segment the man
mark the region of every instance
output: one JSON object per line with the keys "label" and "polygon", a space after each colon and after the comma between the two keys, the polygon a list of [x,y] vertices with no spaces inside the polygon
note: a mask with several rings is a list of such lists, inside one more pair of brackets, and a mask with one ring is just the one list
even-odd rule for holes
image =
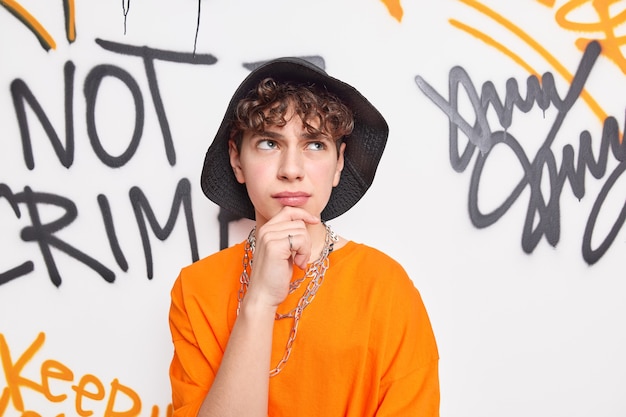
{"label": "man", "polygon": [[184,268],[172,288],[170,323],[175,351],[170,370],[175,416],[439,416],[438,352],[429,319],[419,294],[401,265],[376,249],[337,236],[325,222],[348,211],[369,189],[387,140],[388,128],[384,118],[357,90],[306,61],[294,58],[280,58],[258,67],[242,82],[231,100],[222,123],[206,156],[201,179],[204,194],[224,209],[256,221],[248,239]]}

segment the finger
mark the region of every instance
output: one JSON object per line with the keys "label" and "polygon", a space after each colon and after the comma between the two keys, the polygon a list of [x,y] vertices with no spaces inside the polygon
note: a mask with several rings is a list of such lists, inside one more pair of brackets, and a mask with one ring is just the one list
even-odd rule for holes
{"label": "finger", "polygon": [[288,221],[300,221],[306,224],[317,224],[322,220],[317,216],[313,215],[307,211],[301,208],[288,206],[284,206],[273,218],[268,221],[268,223],[276,223]]}
{"label": "finger", "polygon": [[310,239],[308,233],[305,234],[300,233],[296,234],[287,234],[287,242],[290,253],[293,258],[293,263],[301,269],[306,269],[311,253],[311,244]]}
{"label": "finger", "polygon": [[[312,244],[310,236],[305,226],[300,222],[287,222],[290,224],[281,223],[274,229],[265,229],[262,237],[260,237],[263,246],[271,246],[281,254],[280,257],[286,260],[293,258],[295,264],[301,267],[302,265],[306,266],[306,261],[310,258]],[[304,265],[301,258],[305,258]]]}
{"label": "finger", "polygon": [[[274,224],[267,223],[261,227],[256,236],[257,256],[263,256],[262,254],[273,254],[281,259],[288,260],[292,260],[296,255],[301,255],[305,256],[311,252],[311,239],[306,226],[301,220],[296,221],[286,221]],[[300,256],[298,256],[297,266],[301,266]]]}

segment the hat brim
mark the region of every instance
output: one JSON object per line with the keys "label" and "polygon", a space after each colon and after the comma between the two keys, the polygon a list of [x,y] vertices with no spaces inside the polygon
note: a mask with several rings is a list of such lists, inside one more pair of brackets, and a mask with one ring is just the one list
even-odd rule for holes
{"label": "hat brim", "polygon": [[255,209],[248,195],[245,185],[238,182],[233,173],[228,152],[231,118],[239,101],[255,88],[261,80],[271,77],[278,82],[289,81],[300,83],[311,83],[325,88],[329,92],[337,96],[354,113],[354,128],[352,133],[344,138],[346,145],[344,156],[344,165],[339,184],[333,188],[327,205],[321,213],[322,220],[326,221],[339,216],[347,211],[361,199],[372,183],[388,138],[388,125],[378,110],[357,90],[348,84],[330,76],[322,69],[304,59],[294,58],[280,58],[261,65],[251,72],[240,85],[231,99],[216,135],[206,154],[201,175],[201,186],[204,193],[210,200],[231,213],[254,220],[255,216]]}

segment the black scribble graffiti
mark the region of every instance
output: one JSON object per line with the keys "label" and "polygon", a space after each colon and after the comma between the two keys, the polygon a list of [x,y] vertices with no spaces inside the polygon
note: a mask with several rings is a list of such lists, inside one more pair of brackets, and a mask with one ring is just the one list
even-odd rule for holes
{"label": "black scribble graffiti", "polygon": [[[491,82],[484,83],[479,94],[466,71],[460,67],[453,68],[449,75],[449,99],[444,98],[420,76],[415,77],[415,82],[422,92],[445,113],[449,120],[449,155],[451,166],[458,172],[464,172],[472,160],[477,147],[480,152],[476,155],[472,172],[468,199],[470,220],[478,229],[491,226],[504,216],[526,188],[530,193],[522,235],[522,248],[527,253],[532,253],[543,236],[553,247],[558,244],[560,237],[560,199],[565,185],[569,184],[574,195],[580,200],[585,196],[585,178],[587,170],[595,179],[603,179],[607,173],[609,150],[619,164],[607,177],[589,215],[583,238],[582,255],[587,264],[594,264],[604,255],[614,241],[626,218],[626,203],[622,208],[611,229],[596,249],[592,247],[591,242],[597,218],[606,198],[626,168],[626,145],[621,140],[617,120],[610,116],[604,121],[599,153],[597,157],[593,155],[591,134],[587,131],[580,133],[577,159],[574,147],[568,144],[563,147],[561,167],[557,166],[552,144],[569,112],[580,96],[590,73],[601,51],[599,43],[591,42],[587,47],[566,96],[562,99],[556,88],[552,74],[548,73],[542,76],[541,82],[534,76],[528,77],[526,97],[521,97],[516,79],[508,79],[505,98],[503,103]],[[490,212],[484,213],[479,209],[478,192],[484,168],[495,146],[506,146],[516,155],[524,174],[500,206]],[[529,159],[522,145],[508,130],[511,126],[514,110],[529,113],[536,104],[543,112],[553,105],[558,111],[545,140],[533,159]],[[476,120],[473,126],[458,112],[459,90],[463,91],[470,100]],[[495,111],[502,130],[493,130],[487,119],[488,109]],[[550,194],[548,198],[544,198],[541,187],[544,174],[548,175]],[[459,151],[459,130],[469,141],[463,150]]]}
{"label": "black scribble graffiti", "polygon": [[[197,0],[197,11],[195,32],[193,46],[193,50],[192,55],[195,56],[197,48],[197,44],[200,26],[201,14],[201,0]],[[130,0],[122,0],[123,27],[123,34],[126,35],[127,31],[127,21],[128,15],[130,8]]]}
{"label": "black scribble graffiti", "polygon": [[122,0],[122,4],[123,22],[123,31],[124,35],[126,35],[127,29],[127,19],[130,7],[130,0]]}
{"label": "black scribble graffiti", "polygon": [[193,48],[193,56],[195,56],[197,47],[197,43],[198,39],[200,25],[201,11],[201,0],[198,0],[197,5],[197,16],[195,32]]}

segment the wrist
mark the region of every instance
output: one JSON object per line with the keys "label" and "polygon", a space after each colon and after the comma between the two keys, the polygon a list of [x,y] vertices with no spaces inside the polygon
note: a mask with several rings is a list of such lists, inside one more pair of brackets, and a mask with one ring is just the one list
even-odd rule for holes
{"label": "wrist", "polygon": [[240,315],[243,315],[247,317],[258,317],[256,318],[269,317],[273,322],[278,306],[266,299],[253,292],[248,292],[243,299],[241,305]]}

